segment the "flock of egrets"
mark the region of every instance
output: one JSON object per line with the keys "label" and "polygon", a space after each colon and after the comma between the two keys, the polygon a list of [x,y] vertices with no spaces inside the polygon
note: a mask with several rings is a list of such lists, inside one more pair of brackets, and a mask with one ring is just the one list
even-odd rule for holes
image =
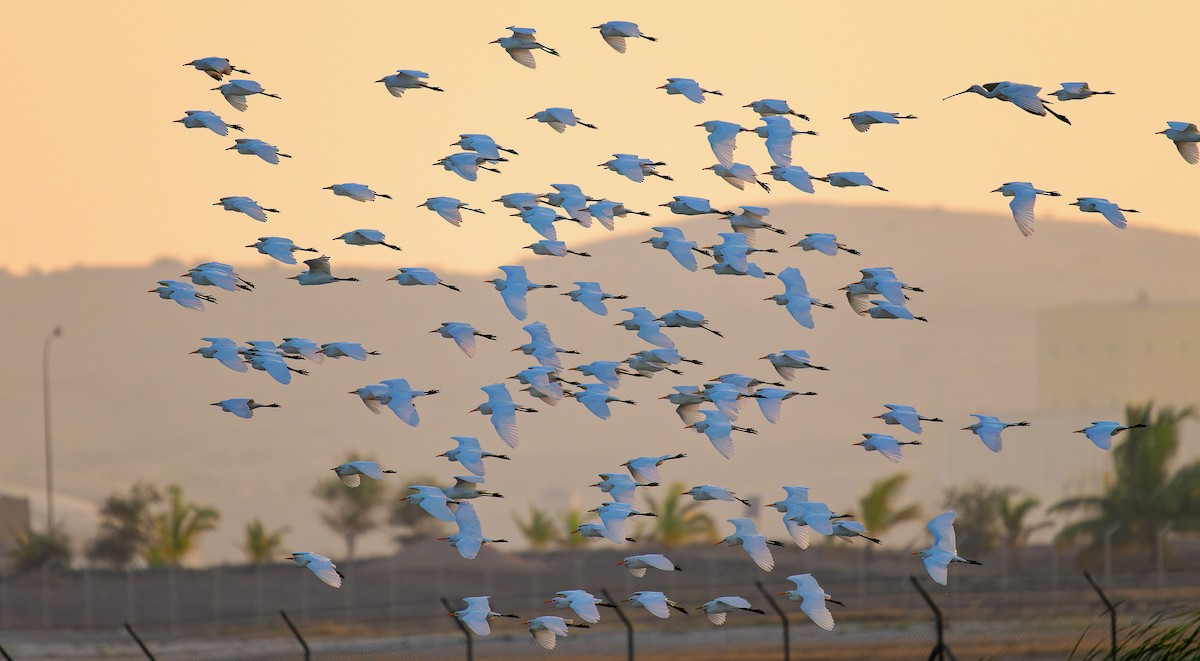
{"label": "flock of egrets", "polygon": [[[682,375],[676,365],[701,362],[681,355],[665,329],[698,328],[722,337],[699,311],[673,310],[660,316],[643,307],[625,307],[630,319],[617,323],[653,347],[619,360],[598,360],[565,369],[560,355],[577,353],[557,346],[543,322],[525,325],[531,340],[518,349],[539,363],[512,376],[534,400],[553,406],[570,396],[601,420],[611,417],[610,404],[635,402],[616,396],[623,377],[649,377],[663,371]],[[651,228],[660,234],[642,242],[667,252],[686,270],[698,271],[697,254],[713,259],[707,268],[719,275],[779,278],[784,291],[766,299],[784,307],[800,327],[814,328],[812,307],[833,308],[810,294],[800,270],[793,266],[771,274],[749,259],[755,252],[775,252],[774,248],[757,248],[756,230],[787,233],[766,221],[770,209],[744,205],[739,212],[715,209],[704,197],[678,196],[660,205],[681,216],[718,214],[731,224],[718,243],[703,247],[670,225]],[[808,119],[782,99],[763,99],[742,105],[759,115],[763,125],[752,128],[717,120],[701,123],[717,162],[704,168],[740,190],[750,183],[769,190],[756,169],[733,160],[739,134],[748,132],[764,140],[771,179],[813,194],[813,179],[838,187],[869,187],[885,191],[862,172],[834,172],[818,178],[792,162],[793,137],[817,132],[795,130],[789,118]],[[733,458],[733,433],[758,433],[736,424],[745,400],[755,400],[768,423],[778,423],[786,400],[815,393],[789,390],[784,383],[727,373],[699,386],[676,386],[664,397],[688,427],[705,436],[724,458]],[[484,490],[485,459],[511,459],[485,450],[477,437],[458,436],[455,447],[439,454],[467,470],[451,487],[415,486],[405,500],[458,528],[446,539],[464,559],[475,558],[483,544],[506,541],[485,537],[472,498],[501,496]],[[551,193],[512,193],[495,200],[543,238],[524,247],[542,256],[591,256],[559,242],[554,223],[569,222],[613,228],[617,219],[651,214],[626,208],[621,202],[591,197],[573,184],[554,184]],[[293,337],[242,344],[216,336],[195,352],[240,373],[258,369],[283,385],[308,372],[288,362],[346,358],[363,362],[376,353],[355,342],[317,342]],[[656,515],[636,508],[636,492],[659,485],[660,466],[685,454],[637,457],[621,464],[628,472],[601,473],[596,487],[613,499],[594,509],[600,522],[581,524],[575,534],[619,545],[627,543],[626,524],[631,517]],[[795,545],[807,549],[811,533],[879,543],[863,525],[810,498],[807,487],[783,486],[786,498],[774,503]],[[924,291],[899,279],[890,267],[861,268],[861,279],[842,288],[854,313],[876,319],[928,320],[908,310],[908,292]],[[226,263],[210,262],[197,265],[178,280],[161,280],[153,293],[196,311],[217,300],[195,288],[209,286],[233,292],[255,288]],[[536,641],[548,649],[571,628],[599,621],[598,606],[610,606],[588,592],[574,589],[560,591],[546,603],[572,610],[581,621],[545,615],[526,621]],[[463,149],[434,163],[471,182],[517,153],[483,134],[461,134],[453,145]],[[351,391],[376,415],[388,409],[410,427],[420,423],[416,399],[439,391],[417,389],[399,377]],[[279,97],[251,79],[232,79],[233,74],[250,74],[221,57],[207,57],[186,63],[223,84],[215,88],[235,109],[246,112],[251,96]],[[517,403],[504,381],[481,387],[488,398],[474,410],[488,417],[500,439],[513,450],[519,445],[518,414],[536,410]],[[929,521],[932,545],[919,553],[932,580],[945,586],[950,563],[979,563],[957,555],[952,510]],[[1071,123],[1039,96],[1040,87],[1002,81],[964,90],[1015,105],[1026,112]],[[526,320],[529,292],[557,287],[532,281],[523,266],[505,265],[491,283],[515,319]],[[741,549],[765,572],[774,567],[771,547],[786,546],[759,533],[751,518],[732,518],[733,531],[720,542]],[[825,603],[832,600],[810,573],[788,577],[796,586],[787,593],[820,628],[831,630],[835,622]],[[1036,196],[1059,196],[1025,182],[1007,182],[994,191],[1013,198],[1010,206],[1020,232],[1033,233]],[[558,51],[539,42],[534,29],[513,27],[509,36],[495,40],[516,63],[535,69],[535,51],[558,57]],[[662,161],[633,154],[617,154],[599,166],[639,183],[650,177],[671,181]],[[607,301],[627,298],[604,291],[598,282],[580,281],[565,295],[597,316],[608,314]],[[486,596],[474,596],[455,615],[477,635],[489,635],[489,618],[517,616],[494,612]],[[822,370],[804,350],[789,349],[762,356],[786,382],[805,369]],[[477,352],[477,338],[497,339],[465,322],[449,321],[430,331],[453,341],[469,358]],[[428,83],[425,72],[403,69],[377,80],[396,98],[415,90],[444,91]],[[923,422],[943,422],[904,405],[888,404],[877,418],[919,436]],[[976,422],[968,427],[993,452],[1001,452],[1001,431],[1026,424],[975,413]],[[898,463],[904,447],[922,444],[881,433],[866,433],[856,445]],[[625,601],[662,619],[686,610],[659,591],[639,591]],[[345,578],[326,555],[299,551],[290,558],[334,588]],[[613,21],[595,27],[608,45],[624,54],[629,39],[653,40],[631,22]],[[1189,164],[1199,161],[1197,125],[1170,121],[1166,134]],[[303,287],[358,280],[334,275],[328,256],[305,260],[306,270],[293,277]],[[295,251],[320,252],[273,235],[246,246],[286,264],[296,264]],[[568,108],[552,107],[528,116],[560,133],[577,126],[600,130]],[[333,468],[349,489],[392,472],[368,461],[353,461]],[[699,606],[714,624],[723,624],[728,612],[761,612],[740,596],[721,596]],[[483,215],[485,211],[451,197],[431,197],[419,205],[460,227],[463,209]],[[652,571],[679,571],[679,566],[662,554],[631,555],[620,562],[638,579]],[[209,111],[189,111],[178,122],[222,135],[246,129]],[[810,233],[793,246],[827,255],[860,254],[828,233]],[[698,104],[720,93],[687,78],[672,77],[659,88]],[[1080,197],[1073,204],[1124,229],[1127,210],[1102,198]],[[458,288],[427,268],[401,267],[392,279],[399,285]],[[259,139],[238,138],[230,149],[275,164],[291,156]],[[264,223],[275,210],[244,196],[229,196],[214,204]],[[917,118],[896,112],[860,111],[846,117],[858,131]],[[333,238],[349,245],[399,248],[377,229],[357,229]],[[363,203],[391,197],[361,183],[328,185],[333,194]],[[724,487],[700,484],[685,493],[696,500],[750,503]],[[1079,431],[1104,450],[1110,447],[1112,435],[1129,427],[1103,420]],[[280,405],[233,397],[213,404],[241,418],[253,418],[256,409]],[[1084,83],[1065,83],[1054,95],[1062,102],[1098,95]],[[596,381],[570,381],[569,370]]]}

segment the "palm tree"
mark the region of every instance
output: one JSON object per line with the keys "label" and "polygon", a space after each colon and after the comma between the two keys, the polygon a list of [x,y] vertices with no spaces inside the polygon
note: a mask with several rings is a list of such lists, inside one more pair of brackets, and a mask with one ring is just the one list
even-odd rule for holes
{"label": "palm tree", "polygon": [[256,564],[264,564],[275,559],[279,556],[283,535],[290,529],[286,526],[272,531],[267,531],[262,521],[256,518],[247,524],[245,531],[245,538],[242,548],[249,562]]}
{"label": "palm tree", "polygon": [[16,547],[9,552],[17,572],[38,570],[43,568],[64,569],[69,567],[72,555],[70,540],[61,530],[57,529],[48,534],[31,531],[20,531],[15,534]]}
{"label": "palm tree", "polygon": [[530,505],[528,518],[524,519],[514,514],[512,519],[533,550],[541,550],[561,540],[557,524],[553,517],[537,506]]}
{"label": "palm tree", "polygon": [[666,493],[659,501],[648,495],[649,510],[658,515],[645,536],[666,546],[678,546],[703,541],[714,541],[718,539],[715,522],[710,516],[702,511],[701,504],[694,500],[685,504],[682,495],[687,488],[683,482],[673,482],[665,487]]}
{"label": "palm tree", "polygon": [[[326,509],[320,513],[321,521],[342,537],[346,550],[345,557],[347,561],[353,560],[358,537],[375,529],[380,525],[376,514],[387,498],[385,487],[381,481],[368,478],[362,479],[359,487],[353,489],[342,483],[340,478],[334,475],[316,484],[313,494],[327,505]],[[347,462],[360,459],[355,453],[349,453],[346,458]]]}
{"label": "palm tree", "polygon": [[152,566],[178,566],[184,558],[195,549],[197,539],[201,534],[214,530],[220,518],[220,512],[212,507],[189,502],[184,499],[181,488],[177,485],[169,485],[167,495],[167,509],[153,517],[153,536],[147,551],[147,562]]}
{"label": "palm tree", "polygon": [[[910,476],[906,473],[898,473],[889,477],[875,481],[859,501],[859,520],[874,536],[879,537],[892,527],[911,520],[918,520],[921,516],[921,508],[915,504],[910,504],[897,508],[896,504],[899,498],[899,493],[907,483]],[[864,553],[869,560],[873,544],[867,543]]]}
{"label": "palm tree", "polygon": [[1004,543],[1010,559],[1014,568],[1020,569],[1020,551],[1028,542],[1033,533],[1052,525],[1050,521],[1043,521],[1033,524],[1027,524],[1025,520],[1030,513],[1040,505],[1040,501],[1035,497],[1028,495],[1018,498],[1018,494],[1014,491],[1010,491],[998,502],[998,511],[1000,522],[1004,532]]}
{"label": "palm tree", "polygon": [[1050,512],[1082,513],[1084,517],[1065,526],[1056,538],[1064,546],[1083,541],[1085,557],[1093,555],[1101,549],[1107,530],[1116,525],[1112,540],[1114,548],[1154,552],[1160,530],[1168,522],[1181,531],[1200,531],[1200,461],[1186,465],[1171,473],[1169,464],[1179,448],[1178,429],[1180,422],[1194,416],[1195,409],[1166,407],[1154,411],[1154,403],[1126,406],[1126,424],[1146,423],[1148,427],[1129,430],[1127,437],[1112,449],[1113,474],[1109,477],[1102,493],[1065,499],[1051,507]]}

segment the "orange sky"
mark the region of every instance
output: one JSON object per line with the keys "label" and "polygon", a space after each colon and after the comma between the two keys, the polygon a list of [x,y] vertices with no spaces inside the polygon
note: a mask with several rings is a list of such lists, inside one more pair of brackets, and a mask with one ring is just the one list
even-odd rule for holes
{"label": "orange sky", "polygon": [[[11,169],[3,179],[7,224],[4,268],[11,271],[145,263],[159,256],[244,262],[268,259],[242,247],[261,235],[283,235],[325,250],[343,264],[451,266],[482,271],[511,260],[537,236],[488,202],[505,192],[548,190],[549,183],[578,182],[586,191],[646,210],[676,194],[709,196],[719,205],[774,204],[804,197],[779,185],[772,194],[735,190],[699,168],[715,162],[696,122],[717,118],[757,125],[745,102],[764,97],[788,98],[823,135],[797,138],[796,162],[812,171],[863,170],[892,191],[818,189],[816,202],[855,204],[895,204],[1007,212],[1004,200],[987,192],[1007,180],[1028,180],[1069,197],[1039,202],[1039,216],[1104,222],[1065,205],[1075,195],[1099,195],[1143,211],[1132,224],[1195,233],[1190,204],[1198,168],[1187,165],[1158,131],[1170,120],[1200,120],[1200,87],[1178,83],[1175,67],[1189,59],[1194,26],[1170,19],[1191,6],[1164,2],[1154,11],[1127,2],[1006,2],[1003,9],[985,13],[976,3],[800,3],[735,7],[725,2],[690,2],[686,19],[675,3],[613,2],[586,7],[555,2],[473,3],[466,22],[462,3],[380,3],[356,8],[298,9],[295,3],[255,2],[204,14],[186,3],[24,3],[9,7],[0,48],[10,73],[3,137]],[[1056,105],[1075,122],[1071,127],[971,95],[944,102],[940,98],[974,84],[1005,79],[1041,85],[1050,93],[1062,80],[1084,80],[1118,95]],[[431,166],[460,132],[485,132],[521,152],[499,177],[488,173],[474,184]],[[171,123],[189,109],[211,109],[296,157],[278,167],[224,150],[233,140]],[[284,99],[253,98],[245,114],[227,105],[206,76],[180,64],[207,55],[227,56]],[[525,70],[489,43],[512,24],[533,26],[563,57],[538,56],[539,70]],[[675,182],[633,183],[594,166],[614,152],[634,152],[664,160]],[[489,210],[458,230],[415,205],[432,195],[453,195]],[[589,26],[616,18],[636,21],[660,42],[633,41],[623,57],[609,49]],[[415,92],[396,100],[374,81],[398,68],[422,68],[446,94]],[[576,129],[561,135],[524,117],[553,104],[572,107],[601,130]],[[209,205],[223,195],[248,195],[284,211],[263,225]],[[865,108],[916,114],[921,119],[859,135],[841,117]],[[689,76],[726,93],[700,106],[655,89],[668,76]],[[407,252],[331,244],[329,238],[360,226],[382,229]],[[396,198],[362,205],[333,195],[321,187],[349,181],[367,183]],[[744,134],[736,158],[763,170],[769,163],[758,139]],[[585,241],[603,229],[563,231],[567,242]],[[629,222],[638,233],[650,223]]]}

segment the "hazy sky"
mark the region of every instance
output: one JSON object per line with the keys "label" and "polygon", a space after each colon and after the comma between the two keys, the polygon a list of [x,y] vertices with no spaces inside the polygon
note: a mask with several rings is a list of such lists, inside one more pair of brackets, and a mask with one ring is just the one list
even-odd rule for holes
{"label": "hazy sky", "polygon": [[[1193,233],[1192,194],[1200,169],[1186,164],[1159,131],[1167,120],[1200,120],[1200,87],[1180,83],[1175,68],[1189,59],[1195,26],[1175,18],[1188,3],[1051,2],[961,3],[783,3],[736,6],[721,2],[664,3],[614,1],[588,6],[546,2],[498,3],[464,3],[380,3],[313,10],[282,2],[239,3],[208,12],[186,3],[23,3],[8,7],[0,48],[10,72],[3,137],[11,166],[3,180],[8,249],[1,267],[17,272],[91,264],[140,264],[162,255],[240,262],[268,259],[241,247],[266,234],[320,247],[343,263],[428,265],[488,270],[539,237],[488,201],[513,191],[544,192],[550,183],[577,182],[588,192],[647,210],[677,194],[709,196],[719,206],[776,203],[805,197],[779,183],[772,194],[736,191],[700,168],[714,162],[698,123],[711,118],[758,124],[744,103],[769,96],[788,99],[822,135],[797,137],[795,162],[815,173],[863,169],[892,193],[817,186],[820,202],[1005,210],[1005,200],[987,192],[1008,180],[1028,180],[1069,197],[1039,202],[1039,216],[1104,222],[1065,205],[1075,195],[1102,196],[1143,211],[1131,223]],[[1084,80],[1118,95],[1057,104],[1073,127],[973,95],[940,100],[968,85],[1006,79],[1055,89],[1061,80]],[[459,132],[485,132],[522,153],[497,174],[472,184],[429,164],[449,153]],[[224,150],[234,140],[171,123],[189,109],[210,109],[296,157],[277,166]],[[215,82],[181,63],[211,54],[228,57],[284,100],[255,97],[241,114],[214,92]],[[635,184],[595,166],[614,152],[632,152],[666,161],[676,181]],[[563,57],[539,54],[537,71],[512,62],[493,41],[513,24],[530,26]],[[489,210],[457,230],[415,205],[432,195],[452,195]],[[398,68],[424,69],[447,93],[411,92],[396,100],[374,81]],[[590,27],[611,19],[634,20],[660,42],[632,41],[625,56],[611,50]],[[248,195],[283,211],[264,225],[209,205],[224,195]],[[548,106],[569,106],[601,130],[575,128],[562,135],[524,118]],[[655,89],[668,76],[692,77],[726,94],[699,106]],[[360,226],[382,229],[407,252],[330,245],[329,238]],[[917,114],[920,119],[859,134],[841,117],[866,108]],[[367,183],[396,199],[362,205],[320,188],[349,181]],[[744,133],[736,157],[763,171],[769,163],[759,139]],[[562,233],[569,242],[590,237],[574,227]],[[650,223],[629,221],[639,233]]]}

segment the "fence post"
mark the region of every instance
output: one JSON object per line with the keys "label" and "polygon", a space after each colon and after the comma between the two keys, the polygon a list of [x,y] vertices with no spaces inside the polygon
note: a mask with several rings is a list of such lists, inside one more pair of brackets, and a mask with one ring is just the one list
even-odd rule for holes
{"label": "fence post", "polygon": [[1096,591],[1110,615],[1110,659],[1117,660],[1117,618],[1116,605],[1109,600],[1104,592],[1094,580],[1089,571],[1085,570],[1083,575],[1090,585]]}
{"label": "fence post", "polygon": [[1118,530],[1120,526],[1117,524],[1113,524],[1106,529],[1103,536],[1103,548],[1105,576],[1105,582],[1111,585],[1112,581],[1112,559],[1111,538]]}
{"label": "fence post", "polygon": [[958,661],[953,653],[944,642],[944,622],[942,612],[927,592],[920,584],[915,576],[910,575],[910,581],[911,583],[934,613],[937,633],[937,641],[935,646],[928,657],[929,661],[936,659],[943,661],[947,656],[954,661]]}
{"label": "fence post", "polygon": [[781,608],[773,597],[766,589],[760,580],[756,580],[755,584],[780,619],[782,624],[784,661],[790,661],[790,624],[789,619],[785,611]]}
{"label": "fence post", "polygon": [[602,588],[601,592],[614,609],[625,627],[627,632],[627,657],[628,661],[634,661],[635,657],[635,653],[634,628],[631,622],[620,607],[617,601],[611,595],[606,588]]}
{"label": "fence post", "polygon": [[125,622],[124,627],[137,644],[146,657],[151,661],[156,661],[155,657],[135,631],[129,622]]}
{"label": "fence post", "polygon": [[7,661],[13,661],[12,657],[9,655],[2,645],[0,645],[0,655]]}
{"label": "fence post", "polygon": [[308,644],[297,628],[293,623],[285,611],[281,609],[279,613],[296,639],[298,640],[303,650],[303,655],[304,661],[310,661],[311,657],[311,652]]}
{"label": "fence post", "polygon": [[1167,538],[1173,527],[1173,523],[1169,522],[1159,527],[1157,536],[1156,553],[1157,583],[1160,588],[1165,585],[1165,579],[1166,547]]}
{"label": "fence post", "polygon": [[[470,630],[464,625],[462,621],[455,617],[455,623],[463,634],[466,642],[466,661],[473,661],[473,640]],[[456,611],[445,597],[440,597],[441,602],[450,615],[455,615]]]}

